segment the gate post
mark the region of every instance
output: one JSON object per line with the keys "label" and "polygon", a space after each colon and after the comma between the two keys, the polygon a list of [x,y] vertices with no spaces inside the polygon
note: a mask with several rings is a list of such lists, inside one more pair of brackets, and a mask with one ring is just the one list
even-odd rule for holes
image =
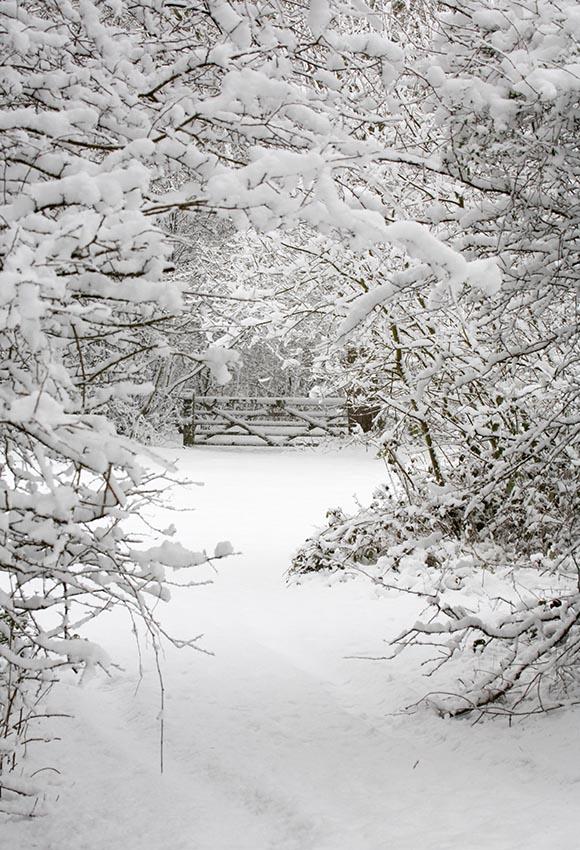
{"label": "gate post", "polygon": [[195,427],[194,414],[195,410],[194,401],[194,395],[183,399],[183,428],[182,426],[183,442],[183,446],[192,446],[195,442]]}

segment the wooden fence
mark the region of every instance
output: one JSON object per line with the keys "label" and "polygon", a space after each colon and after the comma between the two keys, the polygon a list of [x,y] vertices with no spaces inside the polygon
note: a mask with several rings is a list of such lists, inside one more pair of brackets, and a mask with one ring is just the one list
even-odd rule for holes
{"label": "wooden fence", "polygon": [[344,399],[336,397],[321,399],[294,397],[265,397],[245,398],[195,396],[184,399],[183,445],[257,445],[274,447],[301,444],[315,444],[327,438],[345,435],[349,429],[347,409]]}

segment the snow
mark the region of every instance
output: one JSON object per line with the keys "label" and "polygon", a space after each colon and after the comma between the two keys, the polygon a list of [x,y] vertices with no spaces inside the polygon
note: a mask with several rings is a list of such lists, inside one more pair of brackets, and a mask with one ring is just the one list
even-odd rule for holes
{"label": "snow", "polygon": [[399,712],[430,689],[412,655],[403,655],[388,663],[355,660],[346,656],[384,653],[384,639],[395,634],[415,616],[414,600],[394,594],[380,595],[369,582],[349,581],[331,587],[319,576],[287,588],[283,577],[294,549],[322,522],[328,507],[354,508],[353,493],[364,502],[383,477],[383,464],[362,448],[303,450],[203,448],[165,450],[184,476],[206,482],[203,488],[183,484],[172,496],[177,512],[158,509],[157,525],[176,524],[176,540],[185,547],[227,554],[226,534],[237,555],[203,567],[213,584],[174,592],[171,603],[158,607],[165,626],[182,639],[206,632],[202,646],[214,655],[167,648],[164,659],[164,775],[159,775],[159,696],[153,656],[143,644],[143,680],[139,678],[130,628],[114,612],[82,636],[101,643],[105,652],[122,665],[80,686],[73,675],[52,693],[52,709],[76,715],[53,721],[62,741],[31,746],[31,757],[45,770],[36,777],[48,787],[45,816],[31,819],[9,817],[0,825],[2,845],[17,850],[322,850],[538,850],[576,846],[580,817],[577,804],[580,766],[576,710],[508,723],[441,720],[425,710],[406,715]]}
{"label": "snow", "polygon": [[230,541],[221,541],[215,546],[214,553],[214,558],[220,558],[225,557],[234,553],[234,549]]}
{"label": "snow", "polygon": [[321,35],[326,29],[332,20],[333,14],[329,4],[327,0],[310,0],[309,7],[308,24],[313,34],[317,37]]}
{"label": "snow", "polygon": [[202,358],[210,370],[214,381],[219,385],[224,385],[231,379],[231,373],[228,367],[234,366],[240,363],[241,358],[239,353],[221,346],[215,345],[208,348],[204,353]]}

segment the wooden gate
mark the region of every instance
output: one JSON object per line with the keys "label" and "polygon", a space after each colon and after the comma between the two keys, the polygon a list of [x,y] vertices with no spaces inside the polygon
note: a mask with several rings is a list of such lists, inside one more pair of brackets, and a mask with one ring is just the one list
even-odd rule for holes
{"label": "wooden gate", "polygon": [[183,439],[184,445],[258,445],[275,447],[304,443],[317,443],[329,437],[341,436],[348,433],[348,418],[344,399],[336,397],[321,399],[294,397],[265,397],[245,398],[195,396],[184,399],[184,416]]}

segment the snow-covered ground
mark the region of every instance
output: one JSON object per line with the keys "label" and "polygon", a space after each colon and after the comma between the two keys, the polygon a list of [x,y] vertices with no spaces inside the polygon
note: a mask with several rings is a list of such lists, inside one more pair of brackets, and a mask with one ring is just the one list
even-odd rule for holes
{"label": "snow-covered ground", "polygon": [[169,648],[164,661],[166,699],[164,776],[159,776],[159,696],[152,655],[144,652],[145,676],[139,685],[131,632],[116,614],[101,620],[97,637],[124,668],[79,687],[72,679],[55,693],[53,707],[71,710],[76,717],[58,721],[63,741],[36,750],[39,763],[53,769],[43,771],[51,796],[46,817],[0,823],[0,847],[12,850],[473,850],[551,850],[577,847],[580,830],[580,740],[577,711],[531,719],[508,726],[506,722],[443,721],[426,712],[403,716],[396,712],[430,689],[411,655],[390,663],[357,662],[346,655],[382,652],[383,642],[412,617],[412,599],[378,596],[371,585],[360,581],[328,586],[318,579],[287,588],[283,577],[294,549],[314,530],[329,506],[353,507],[353,493],[364,502],[383,475],[382,465],[363,449],[291,451],[201,448],[169,451],[181,473],[206,484],[179,488],[173,496],[174,505],[185,510],[172,517],[180,542],[199,550],[228,537],[243,554],[221,561],[213,585],[177,593],[161,614],[165,625],[182,638],[205,632],[204,645],[214,656]]}

